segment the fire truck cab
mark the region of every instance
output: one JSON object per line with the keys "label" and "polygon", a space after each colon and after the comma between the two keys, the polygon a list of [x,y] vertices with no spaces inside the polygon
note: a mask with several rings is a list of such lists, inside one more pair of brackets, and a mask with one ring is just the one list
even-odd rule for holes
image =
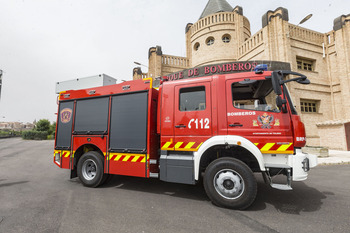
{"label": "fire truck cab", "polygon": [[[253,173],[258,172],[262,173],[265,181],[275,188],[285,190],[291,190],[291,182],[306,180],[310,168],[317,165],[317,157],[300,152],[306,141],[304,126],[299,117],[290,97],[286,83],[293,81],[306,85],[310,81],[303,75],[289,71],[267,71],[257,68],[255,72],[235,73],[172,81],[163,81],[158,90],[152,87],[152,79],[137,80],[109,86],[62,92],[59,96],[59,102],[54,161],[59,167],[71,170],[71,177],[78,176],[85,186],[96,187],[104,182],[109,174],[159,178],[164,181],[188,184],[195,184],[202,179],[207,194],[214,204],[235,209],[244,209],[251,205],[257,193],[257,183]],[[278,175],[284,175],[286,179],[285,183],[274,183],[273,178]],[[285,78],[290,75],[296,78]]]}

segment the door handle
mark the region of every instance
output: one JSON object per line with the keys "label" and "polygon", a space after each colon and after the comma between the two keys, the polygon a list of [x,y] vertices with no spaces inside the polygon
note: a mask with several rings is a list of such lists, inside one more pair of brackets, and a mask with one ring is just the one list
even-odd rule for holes
{"label": "door handle", "polygon": [[233,124],[229,124],[230,127],[241,127],[244,125],[242,124],[237,123]]}
{"label": "door handle", "polygon": [[180,124],[182,125],[176,125],[175,128],[186,128],[186,125]]}

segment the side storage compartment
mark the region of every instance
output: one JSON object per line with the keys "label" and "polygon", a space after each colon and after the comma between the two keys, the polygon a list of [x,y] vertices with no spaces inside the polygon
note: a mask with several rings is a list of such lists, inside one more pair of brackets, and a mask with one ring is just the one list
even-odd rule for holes
{"label": "side storage compartment", "polygon": [[143,91],[112,96],[111,108],[110,131],[109,152],[108,161],[110,174],[126,175],[130,176],[147,177],[148,152],[147,143],[147,125],[148,119],[147,119],[149,107],[148,104],[148,92]]}
{"label": "side storage compartment", "polygon": [[194,173],[194,164],[193,155],[177,154],[167,154],[168,151],[162,151],[160,159],[160,180],[170,182],[188,184],[195,184]]}

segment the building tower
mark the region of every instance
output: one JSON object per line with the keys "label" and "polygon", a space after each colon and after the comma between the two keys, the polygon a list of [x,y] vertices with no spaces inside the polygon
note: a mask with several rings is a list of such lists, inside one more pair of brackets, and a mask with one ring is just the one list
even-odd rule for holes
{"label": "building tower", "polygon": [[250,22],[243,14],[243,9],[239,6],[233,7],[225,0],[209,0],[198,21],[194,24],[188,23],[185,28],[186,46],[186,57],[175,56],[163,54],[161,46],[151,47],[148,52],[149,64],[149,69],[148,74],[142,73],[140,67],[133,69],[133,79],[139,79],[146,76],[154,78],[174,72],[192,67],[200,66],[208,64],[237,61],[239,57],[239,46],[251,37],[250,26]]}
{"label": "building tower", "polygon": [[234,8],[225,0],[209,0],[198,21],[194,24],[188,24],[186,27],[186,51],[192,67],[200,66],[215,63],[238,61],[238,50],[240,45],[251,36],[249,20],[243,16],[243,9],[239,5]]}

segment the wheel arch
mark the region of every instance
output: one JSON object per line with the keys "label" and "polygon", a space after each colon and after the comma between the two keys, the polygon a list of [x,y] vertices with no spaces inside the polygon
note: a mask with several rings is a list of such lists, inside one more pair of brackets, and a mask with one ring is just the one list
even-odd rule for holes
{"label": "wheel arch", "polygon": [[103,153],[101,149],[95,145],[93,144],[83,144],[85,145],[81,145],[74,153],[73,162],[73,168],[71,172],[71,178],[77,177],[77,165],[79,160],[82,156],[85,153],[91,151],[97,151],[102,157],[103,155]]}
{"label": "wheel arch", "polygon": [[[208,166],[210,162],[214,160],[219,157],[213,158],[213,151],[217,151],[216,152],[225,150],[227,153],[222,157],[231,157],[236,158],[244,162],[249,166],[248,161],[255,161],[261,172],[266,170],[265,169],[262,153],[252,142],[245,138],[240,136],[235,136],[216,136],[212,137],[204,142],[201,146],[198,151],[194,152],[194,168],[195,180],[198,180],[201,170],[201,166]],[[244,157],[240,156],[237,156],[239,152],[244,152]],[[235,155],[233,154],[238,153]]]}

